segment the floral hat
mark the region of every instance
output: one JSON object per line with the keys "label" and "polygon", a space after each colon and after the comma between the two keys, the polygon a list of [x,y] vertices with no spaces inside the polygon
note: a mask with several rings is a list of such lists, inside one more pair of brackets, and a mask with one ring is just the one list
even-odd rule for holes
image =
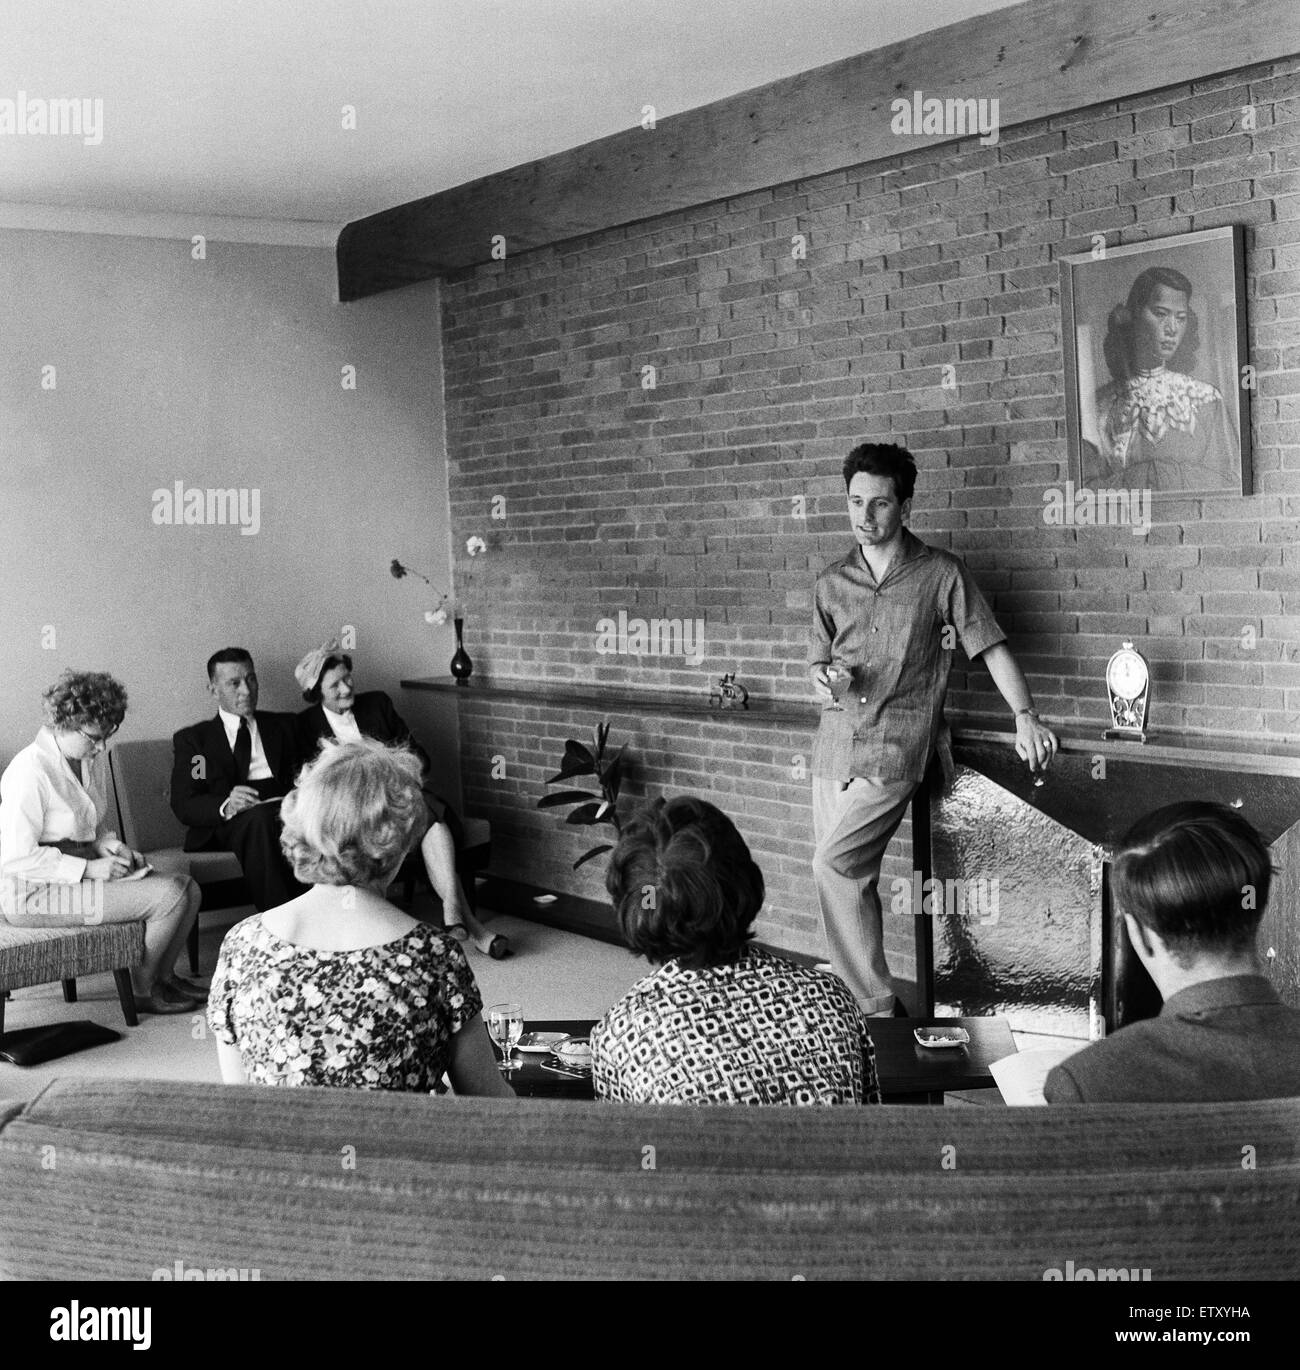
{"label": "floral hat", "polygon": [[294,669],[295,677],[304,695],[310,694],[318,685],[328,659],[341,654],[340,642],[335,638],[308,652]]}

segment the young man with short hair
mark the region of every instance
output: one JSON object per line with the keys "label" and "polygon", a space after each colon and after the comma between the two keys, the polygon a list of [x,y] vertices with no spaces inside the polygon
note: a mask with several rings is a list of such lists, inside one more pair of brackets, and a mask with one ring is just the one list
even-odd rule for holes
{"label": "young man with short hair", "polygon": [[1145,817],[1127,833],[1114,862],[1111,888],[1116,907],[1123,914],[1130,943],[1165,999],[1160,1016],[1131,1024],[1068,1058],[1049,1073],[1044,1090],[1048,1103],[1226,1101],[1300,1096],[1300,1010],[1284,1005],[1262,969],[1255,938],[1268,898],[1272,874],[1270,855],[1260,836],[1242,816],[1226,805],[1197,801],[1169,805]]}
{"label": "young man with short hair", "polygon": [[938,744],[953,647],[959,642],[969,659],[982,659],[1015,716],[1017,753],[1034,769],[1046,768],[1057,749],[1057,738],[1038,718],[1028,687],[987,604],[959,557],[919,541],[906,527],[916,480],[916,462],[906,448],[864,443],[850,453],[843,466],[849,516],[857,545],[816,579],[809,671],[815,691],[824,701],[832,698],[828,668],[837,663],[852,674],[842,710],[823,709],[813,757],[814,875],[833,970],[847,983],[868,1015],[887,1016],[899,1010],[883,948],[882,915],[877,887],[884,854]]}

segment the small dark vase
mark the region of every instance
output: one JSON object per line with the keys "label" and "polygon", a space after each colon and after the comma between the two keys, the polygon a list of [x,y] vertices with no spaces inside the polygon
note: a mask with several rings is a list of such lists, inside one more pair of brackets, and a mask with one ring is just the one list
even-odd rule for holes
{"label": "small dark vase", "polygon": [[457,686],[466,686],[473,671],[473,662],[464,648],[462,639],[463,627],[463,618],[457,617],[454,621],[457,645],[457,649],[450,663],[451,674],[455,677]]}

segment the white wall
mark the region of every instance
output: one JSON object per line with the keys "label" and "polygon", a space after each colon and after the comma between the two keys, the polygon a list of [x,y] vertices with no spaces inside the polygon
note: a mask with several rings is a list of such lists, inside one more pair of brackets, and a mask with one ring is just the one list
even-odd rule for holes
{"label": "white wall", "polygon": [[[445,583],[449,553],[437,285],[429,283],[344,306],[334,304],[333,254],[327,250],[209,242],[207,261],[192,261],[189,242],[9,230],[0,238],[0,639],[6,647],[0,701],[0,766],[30,739],[40,722],[39,692],[67,666],[109,670],[127,684],[131,703],[122,737],[158,737],[211,712],[202,664],[221,645],[246,645],[257,659],[264,709],[303,708],[291,671],[304,651],[347,623],[355,626],[358,684],[389,690],[445,768],[450,795],[458,791],[454,707],[426,695],[417,703],[396,688],[400,675],[443,675],[454,648],[450,630],[423,623],[424,586],[388,575],[395,555]],[[260,502],[260,529],[250,536],[235,526],[158,526],[153,491],[185,487],[245,489]],[[340,387],[344,365],[358,368],[355,391]],[[54,366],[55,389],[41,388],[46,366]]]}

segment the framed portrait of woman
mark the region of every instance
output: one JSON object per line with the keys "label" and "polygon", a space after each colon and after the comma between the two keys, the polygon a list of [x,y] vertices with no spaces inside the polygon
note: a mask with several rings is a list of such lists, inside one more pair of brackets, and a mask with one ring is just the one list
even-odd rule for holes
{"label": "framed portrait of woman", "polygon": [[1062,258],[1061,270],[1068,440],[1072,474],[1079,487],[1150,490],[1154,496],[1195,492],[1248,495],[1252,490],[1248,387],[1245,382],[1246,342],[1243,229],[1233,225],[1139,244],[1098,248]]}

